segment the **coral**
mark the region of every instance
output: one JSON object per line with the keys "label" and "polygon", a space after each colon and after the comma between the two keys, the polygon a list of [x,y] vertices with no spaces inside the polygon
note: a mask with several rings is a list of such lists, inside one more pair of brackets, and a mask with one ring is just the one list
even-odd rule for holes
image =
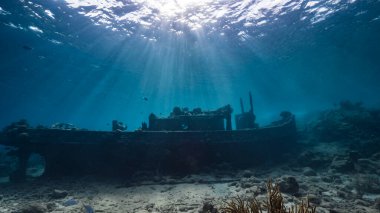
{"label": "coral", "polygon": [[265,203],[266,208],[268,213],[286,213],[286,208],[284,207],[283,198],[280,191],[280,185],[278,184],[273,185],[270,179],[267,183],[267,200]]}
{"label": "coral", "polygon": [[293,205],[290,209],[289,208],[287,212],[290,213],[315,213],[316,211],[316,207],[314,207],[310,206],[309,202],[305,203],[302,201],[301,200],[301,204],[294,206]]}
{"label": "coral", "polygon": [[239,196],[234,198],[231,201],[227,202],[224,203],[227,205],[222,208],[222,212],[227,213],[260,213],[262,212],[261,208],[261,204],[254,198],[251,199],[247,201],[244,200]]}
{"label": "coral", "polygon": [[316,207],[309,206],[309,202],[301,202],[301,204],[293,206],[290,208],[286,208],[284,204],[283,198],[281,194],[279,184],[273,185],[271,180],[268,180],[266,185],[267,189],[267,200],[263,204],[254,198],[252,198],[245,200],[238,196],[229,201],[225,201],[225,206],[221,208],[222,213],[260,213],[264,212],[271,213],[316,213]]}
{"label": "coral", "polygon": [[318,119],[310,125],[311,132],[316,140],[325,142],[344,141],[348,139],[369,140],[380,137],[380,130],[379,126],[380,122],[380,110],[372,109],[365,108],[361,103],[353,103],[349,101],[342,101],[339,106],[339,108],[334,109],[325,111],[320,114]]}
{"label": "coral", "polygon": [[340,109],[345,110],[352,110],[350,111],[357,110],[364,110],[363,103],[361,102],[352,103],[352,102],[348,100],[344,100],[339,103],[339,105]]}

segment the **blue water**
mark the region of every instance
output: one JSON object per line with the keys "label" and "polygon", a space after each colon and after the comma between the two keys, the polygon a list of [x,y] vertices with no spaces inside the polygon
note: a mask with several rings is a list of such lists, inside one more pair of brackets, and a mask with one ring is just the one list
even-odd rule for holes
{"label": "blue water", "polygon": [[302,0],[250,1],[224,0],[210,1],[178,0],[174,1],[146,0],[120,1],[60,0],[1,0],[0,5],[0,92],[0,127],[25,117],[32,125],[41,124],[48,125],[58,122],[72,123],[80,127],[91,129],[110,130],[110,123],[114,118],[126,122],[130,130],[137,129],[142,121],[146,121],[150,112],[167,116],[174,106],[208,109],[212,110],[230,103],[236,112],[240,112],[239,97],[245,98],[247,108],[247,91],[252,91],[255,110],[259,124],[268,122],[276,117],[281,110],[290,110],[300,117],[310,112],[332,107],[341,100],[361,101],[370,106],[380,106],[380,1],[370,0],[344,0],[314,1]]}

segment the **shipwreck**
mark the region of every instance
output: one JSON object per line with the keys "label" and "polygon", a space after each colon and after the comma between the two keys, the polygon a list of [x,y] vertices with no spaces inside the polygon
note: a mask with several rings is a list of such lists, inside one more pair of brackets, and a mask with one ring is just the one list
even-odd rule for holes
{"label": "shipwreck", "polygon": [[294,115],[289,112],[281,112],[281,119],[261,128],[255,121],[256,117],[253,110],[252,97],[250,93],[250,110],[244,111],[242,99],[240,99],[242,113],[235,116],[236,129],[232,129],[232,108],[230,104],[213,111],[203,111],[199,108],[191,110],[184,108],[175,107],[169,117],[163,118],[150,114],[148,123],[143,122],[141,128],[135,131],[127,131],[123,124],[117,121],[112,122],[112,131],[93,131],[74,128],[69,125],[57,125],[53,128],[39,127],[32,128],[24,121],[16,122],[6,127],[0,135],[0,144],[17,148],[12,154],[17,156],[19,161],[17,170],[11,176],[12,180],[24,180],[27,167],[27,161],[32,153],[37,153],[45,159],[45,166],[43,177],[57,177],[71,175],[114,175],[127,176],[136,171],[147,170],[163,173],[189,173],[207,170],[223,165],[227,165],[233,168],[241,168],[254,166],[278,159],[281,154],[290,149],[296,140],[296,128]]}

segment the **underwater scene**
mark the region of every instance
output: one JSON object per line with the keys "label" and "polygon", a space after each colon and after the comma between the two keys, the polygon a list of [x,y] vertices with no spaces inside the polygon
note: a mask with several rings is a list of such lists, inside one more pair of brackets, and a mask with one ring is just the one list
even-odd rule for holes
{"label": "underwater scene", "polygon": [[0,0],[0,213],[149,213],[378,213],[380,209],[380,0],[99,0]]}

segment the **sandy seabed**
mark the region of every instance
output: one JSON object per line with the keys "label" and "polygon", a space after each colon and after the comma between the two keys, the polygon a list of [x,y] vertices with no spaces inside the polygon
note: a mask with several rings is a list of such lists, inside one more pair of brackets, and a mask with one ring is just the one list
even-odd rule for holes
{"label": "sandy seabed", "polygon": [[[248,197],[255,197],[259,200],[265,200],[266,194],[265,185],[269,177],[278,183],[285,182],[290,176],[297,181],[298,189],[292,189],[296,193],[281,193],[288,207],[308,198],[312,205],[317,206],[317,212],[331,213],[336,212],[380,212],[380,196],[371,185],[371,179],[364,174],[355,174],[331,173],[331,169],[327,170],[316,171],[308,167],[296,167],[288,165],[282,165],[271,168],[249,169],[245,170],[183,176],[179,177],[167,176],[152,176],[148,173],[141,173],[128,180],[114,179],[103,179],[91,177],[73,178],[66,178],[51,180],[38,179],[21,183],[1,183],[0,188],[0,212],[4,213],[13,212],[92,212],[129,212],[133,213],[154,212],[202,212],[203,203],[211,203],[217,208],[223,207],[223,202],[237,196]],[[365,179],[370,183],[360,183],[359,178]],[[369,184],[369,188],[361,189],[357,187],[367,187],[362,184]]]}

